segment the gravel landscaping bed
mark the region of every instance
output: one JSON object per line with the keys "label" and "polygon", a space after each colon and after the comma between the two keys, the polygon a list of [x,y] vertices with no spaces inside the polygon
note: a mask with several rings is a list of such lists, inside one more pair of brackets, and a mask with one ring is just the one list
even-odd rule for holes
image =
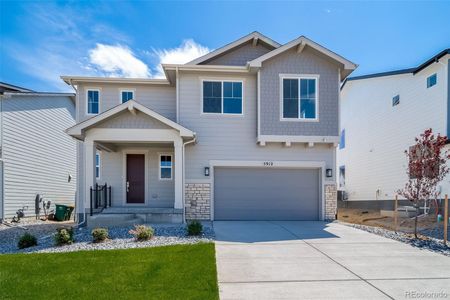
{"label": "gravel landscaping bed", "polygon": [[414,234],[407,233],[397,232],[377,227],[355,224],[340,222],[341,224],[365,231],[405,243],[418,248],[425,249],[445,255],[450,257],[450,247],[444,245],[442,240],[420,234],[419,238],[415,239]]}
{"label": "gravel landscaping bed", "polygon": [[[66,252],[88,250],[104,250],[151,247],[180,244],[193,244],[201,242],[212,242],[214,239],[214,232],[212,226],[204,225],[202,236],[187,236],[186,225],[176,224],[150,224],[155,230],[153,238],[148,241],[140,242],[136,242],[128,232],[134,226],[120,227],[112,227],[108,228],[109,234],[109,240],[101,243],[92,243],[91,229],[84,228],[74,229],[75,244],[58,247],[54,245],[53,235],[60,226],[68,224],[54,224],[39,224],[41,228],[32,230],[32,226],[28,226],[29,230],[13,228],[7,229],[3,228],[4,224],[0,229],[0,254],[13,253],[35,253]],[[29,232],[38,238],[38,246],[20,250],[17,247],[18,238],[25,232]]]}

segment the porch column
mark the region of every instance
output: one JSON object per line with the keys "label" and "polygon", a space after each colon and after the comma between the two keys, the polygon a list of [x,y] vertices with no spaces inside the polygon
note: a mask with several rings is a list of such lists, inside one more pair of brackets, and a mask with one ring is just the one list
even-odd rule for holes
{"label": "porch column", "polygon": [[96,151],[95,142],[86,140],[84,143],[85,161],[84,170],[85,168],[85,207],[90,209],[90,187],[94,187],[96,182],[95,171],[95,161]]}
{"label": "porch column", "polygon": [[183,184],[182,180],[183,168],[184,163],[183,158],[182,151],[183,143],[181,138],[180,138],[174,141],[174,152],[175,170],[174,174],[175,196],[174,208],[177,209],[182,209],[183,207]]}

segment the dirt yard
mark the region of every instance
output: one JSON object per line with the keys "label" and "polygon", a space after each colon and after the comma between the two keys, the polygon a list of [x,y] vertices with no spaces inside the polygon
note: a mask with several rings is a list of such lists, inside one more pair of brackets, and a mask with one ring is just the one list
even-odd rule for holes
{"label": "dirt yard", "polygon": [[[344,222],[363,225],[380,227],[386,229],[395,230],[394,219],[395,218],[391,217],[381,216],[379,211],[372,210],[368,210],[344,208],[339,208],[338,213],[338,220]],[[434,229],[439,225],[442,226],[442,221],[438,225],[436,215],[428,215],[423,217],[419,217],[418,226],[419,231],[426,231]],[[409,233],[414,233],[414,218],[398,218],[398,231]]]}

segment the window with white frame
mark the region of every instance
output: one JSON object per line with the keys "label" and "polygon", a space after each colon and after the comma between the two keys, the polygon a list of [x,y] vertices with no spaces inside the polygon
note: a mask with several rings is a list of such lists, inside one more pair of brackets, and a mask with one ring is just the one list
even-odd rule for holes
{"label": "window with white frame", "polygon": [[203,81],[203,113],[232,114],[242,114],[243,108],[243,83],[240,81]]}
{"label": "window with white frame", "polygon": [[98,114],[99,112],[99,105],[100,91],[98,90],[87,90],[87,113],[90,114]]}
{"label": "window with white frame", "polygon": [[435,73],[433,74],[427,78],[427,88],[429,88],[437,84],[437,74]]}
{"label": "window with white frame", "polygon": [[172,168],[173,166],[172,155],[168,154],[161,154],[160,156],[159,179],[162,180],[171,180],[172,178]]}
{"label": "window with white frame", "polygon": [[101,165],[101,156],[100,152],[97,151],[96,153],[95,160],[95,170],[96,178],[99,179],[101,174],[100,175]]}
{"label": "window with white frame", "polygon": [[318,79],[310,77],[302,77],[282,77],[282,119],[289,119],[312,120],[317,120],[317,111]]}
{"label": "window with white frame", "polygon": [[124,103],[130,100],[134,99],[134,91],[130,90],[122,90],[121,93],[121,99],[122,103]]}

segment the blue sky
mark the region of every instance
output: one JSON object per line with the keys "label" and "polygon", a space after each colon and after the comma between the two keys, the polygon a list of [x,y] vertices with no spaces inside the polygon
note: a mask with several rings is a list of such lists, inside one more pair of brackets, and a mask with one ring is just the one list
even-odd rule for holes
{"label": "blue sky", "polygon": [[59,79],[60,75],[160,77],[159,63],[182,63],[256,30],[281,43],[285,43],[299,36],[304,35],[360,65],[353,75],[358,75],[411,67],[419,64],[450,45],[450,1],[346,2],[333,1],[297,2],[268,1],[226,2],[200,1],[166,2],[146,1],[109,1],[105,2],[89,1],[0,1],[0,80],[40,91],[66,91],[70,89]]}

